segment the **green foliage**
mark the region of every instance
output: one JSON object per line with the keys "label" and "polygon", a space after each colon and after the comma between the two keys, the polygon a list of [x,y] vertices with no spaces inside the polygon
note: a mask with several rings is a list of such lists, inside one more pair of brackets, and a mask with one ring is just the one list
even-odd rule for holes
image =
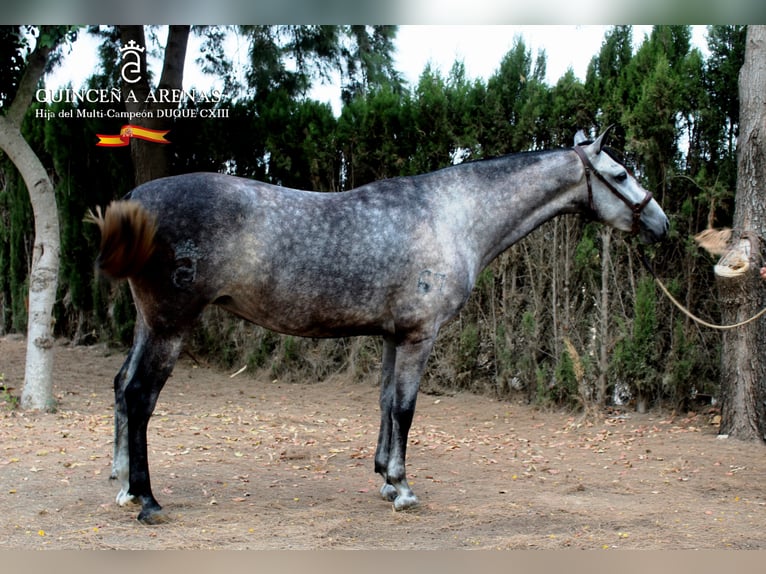
{"label": "green foliage", "polygon": [[265,152],[269,157],[268,181],[288,187],[310,189],[318,191],[336,191],[338,184],[336,180],[337,166],[337,156],[334,149],[334,139],[336,131],[336,121],[329,105],[307,100],[298,101],[290,100],[283,91],[274,91],[268,95],[269,104],[259,120],[263,123],[262,131],[267,134],[265,141]]}
{"label": "green foliage", "polygon": [[669,365],[670,369],[667,376],[665,393],[680,407],[682,408],[696,390],[694,376],[699,358],[696,352],[696,346],[686,334],[682,321],[676,320],[673,330],[673,339],[670,353],[672,360]]}
{"label": "green foliage", "polygon": [[734,151],[732,146],[735,128],[739,121],[739,107],[738,90],[731,88],[737,85],[738,75],[744,61],[746,26],[741,25],[733,26],[716,25],[708,27],[708,47],[710,55],[705,64],[705,75],[703,79],[706,91],[709,95],[711,104],[707,111],[712,115],[708,129],[712,132],[717,132],[722,136],[719,140],[724,149],[710,149],[713,153],[723,151],[724,155]]}
{"label": "green foliage", "polygon": [[544,53],[539,54],[537,60],[533,63],[531,51],[527,49],[522,39],[517,37],[512,48],[503,58],[498,69],[487,81],[486,96],[484,106],[476,112],[484,116],[483,123],[484,128],[479,141],[485,157],[523,150],[538,149],[544,145],[539,136],[538,127],[545,122],[547,91],[543,81],[545,74],[545,58]]}
{"label": "green foliage", "polygon": [[409,173],[409,165],[408,158],[414,154],[415,145],[411,137],[412,123],[412,110],[409,96],[397,94],[391,87],[383,87],[370,93],[364,98],[357,98],[344,106],[338,122],[337,135],[337,144],[343,159],[343,167],[341,179],[342,189],[348,189],[386,177],[392,177]]}
{"label": "green foliage", "polygon": [[524,312],[521,321],[520,326],[522,334],[527,337],[533,337],[535,330],[535,325],[536,321],[535,316],[531,311],[528,310]]}
{"label": "green foliage", "polygon": [[480,340],[478,327],[475,323],[471,322],[463,325],[459,338],[459,350],[457,360],[456,369],[458,373],[472,372],[475,369],[478,356]]}
{"label": "green foliage", "polygon": [[550,107],[545,117],[550,131],[550,146],[564,146],[573,144],[573,135],[584,126],[594,125],[595,113],[585,87],[575,76],[573,71],[569,69],[550,91]]}
{"label": "green foliage", "polygon": [[653,397],[658,395],[661,371],[659,338],[658,334],[657,299],[654,281],[651,277],[645,276],[638,281],[634,306],[633,322],[631,326],[626,325],[621,339],[615,348],[612,366],[615,376],[626,382],[635,396]]}
{"label": "green foliage", "polygon": [[574,269],[576,274],[584,280],[594,280],[600,272],[600,254],[596,236],[597,232],[595,225],[589,224],[584,227],[582,236],[576,246],[574,258]]}
{"label": "green foliage", "polygon": [[345,35],[352,39],[352,45],[350,49],[340,49],[343,55],[345,71],[343,75],[345,80],[342,90],[342,99],[344,103],[348,103],[357,97],[366,95],[372,90],[385,86],[390,86],[396,91],[401,91],[402,83],[401,74],[395,69],[393,54],[395,49],[394,44],[397,28],[389,25],[378,25],[372,26],[352,25],[342,28]]}
{"label": "green foliage", "polygon": [[257,338],[257,342],[255,348],[247,357],[247,362],[248,368],[255,370],[262,368],[267,365],[275,351],[279,345],[279,337],[269,332],[264,332],[261,336]]}
{"label": "green foliage", "polygon": [[277,361],[273,364],[272,369],[275,374],[279,374],[280,372],[289,371],[292,366],[299,360],[299,344],[295,337],[289,335],[282,337],[281,341],[282,343],[281,355],[277,357]]}
{"label": "green foliage", "polygon": [[123,345],[129,345],[132,341],[134,332],[136,315],[135,310],[131,296],[126,284],[121,284],[115,290],[111,304],[111,320],[110,325],[115,341]]}
{"label": "green foliage", "polygon": [[41,47],[53,48],[63,41],[73,42],[77,39],[78,31],[78,26],[64,25],[59,25],[53,26],[50,25],[41,27],[38,33],[37,41]]}
{"label": "green foliage", "polygon": [[10,329],[13,314],[11,302],[12,298],[11,292],[10,271],[11,260],[10,251],[10,246],[11,240],[10,233],[10,213],[11,209],[10,194],[6,185],[0,189],[0,333],[4,334]]}
{"label": "green foliage", "polygon": [[5,184],[0,193],[0,203],[3,224],[0,228],[0,293],[2,293],[2,322],[0,330],[6,331],[25,332],[27,322],[28,276],[30,270],[34,233],[32,210],[23,180],[7,158],[2,158],[0,165],[0,173]]}
{"label": "green foliage", "polygon": [[477,279],[475,288],[479,291],[484,291],[490,288],[490,286],[494,283],[495,279],[495,272],[493,266],[489,266],[481,271]]}
{"label": "green foliage", "polygon": [[494,340],[494,358],[497,375],[496,385],[502,381],[506,381],[514,376],[514,360],[513,351],[509,343],[506,330],[505,325],[501,323],[497,327],[496,334]]}
{"label": "green foliage", "polygon": [[599,104],[590,108],[598,110],[597,123],[603,126],[615,124],[619,127],[612,136],[611,145],[618,149],[623,149],[625,143],[621,123],[623,113],[629,101],[631,89],[636,85],[627,79],[627,71],[632,60],[632,28],[628,26],[615,26],[606,35],[599,54],[593,57],[588,67],[585,86],[590,97],[588,101]]}
{"label": "green foliage", "polygon": [[555,384],[550,391],[551,398],[555,404],[565,406],[573,406],[577,404],[578,390],[578,381],[575,372],[573,360],[568,352],[562,352],[559,356],[558,361],[554,369],[554,376]]}

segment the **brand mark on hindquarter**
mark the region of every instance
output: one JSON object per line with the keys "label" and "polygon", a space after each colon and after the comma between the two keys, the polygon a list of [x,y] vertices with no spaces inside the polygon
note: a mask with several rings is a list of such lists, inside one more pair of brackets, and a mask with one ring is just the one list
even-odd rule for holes
{"label": "brand mark on hindquarter", "polygon": [[444,286],[446,279],[446,275],[426,269],[420,272],[417,285],[418,291],[423,294],[427,294],[433,291],[441,292]]}
{"label": "brand mark on hindquarter", "polygon": [[188,240],[178,245],[175,251],[175,263],[176,267],[172,275],[173,284],[180,289],[188,288],[196,280],[197,262],[200,256],[198,247],[193,241]]}

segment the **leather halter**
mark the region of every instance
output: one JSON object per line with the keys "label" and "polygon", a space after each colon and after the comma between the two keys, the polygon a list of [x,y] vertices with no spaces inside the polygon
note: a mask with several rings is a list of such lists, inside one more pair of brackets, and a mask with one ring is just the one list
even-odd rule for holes
{"label": "leather halter", "polygon": [[613,194],[626,204],[632,213],[632,221],[631,234],[636,236],[639,232],[640,219],[643,209],[646,207],[653,197],[651,192],[647,190],[645,196],[641,202],[635,203],[628,198],[619,190],[614,186],[594,167],[581,146],[575,145],[573,149],[581,160],[584,167],[588,193],[589,208],[593,213],[597,213],[595,207],[593,200],[593,195],[590,174],[595,174]]}

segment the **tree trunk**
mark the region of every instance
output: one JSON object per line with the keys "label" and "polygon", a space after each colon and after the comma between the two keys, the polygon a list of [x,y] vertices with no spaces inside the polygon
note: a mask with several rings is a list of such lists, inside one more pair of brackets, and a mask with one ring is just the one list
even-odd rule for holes
{"label": "tree trunk", "polygon": [[53,407],[52,377],[54,348],[53,327],[53,307],[55,302],[58,280],[60,253],[59,221],[54,188],[44,166],[21,134],[20,126],[46,64],[51,48],[38,45],[30,54],[15,97],[5,116],[0,116],[0,147],[8,156],[22,175],[29,194],[34,214],[35,234],[31,271],[29,279],[29,300],[26,361],[24,384],[21,399],[21,407],[27,409],[49,409]]}
{"label": "tree trunk", "polygon": [[[732,323],[741,321],[755,314],[765,303],[763,282],[759,278],[758,270],[761,265],[762,244],[766,222],[766,26],[748,26],[745,57],[739,78],[740,125],[737,149],[738,170],[732,250],[723,257],[716,268],[731,271],[724,277],[717,273],[717,282],[721,299],[723,323]],[[721,384],[722,406],[720,433],[735,438],[751,441],[763,441],[766,434],[766,321],[761,319],[734,330],[724,332],[722,344],[722,377]]]}
{"label": "tree trunk", "polygon": [[[134,84],[123,83],[123,92],[134,91],[135,99],[125,97],[127,111],[134,112],[153,111],[152,117],[139,121],[141,127],[158,130],[170,129],[170,119],[157,117],[156,111],[160,109],[177,109],[179,104],[172,101],[163,101],[158,97],[156,102],[147,99],[151,90],[146,65],[146,58],[142,57],[140,80]],[[163,68],[157,90],[182,90],[184,64],[190,26],[170,26],[165,51]],[[161,177],[169,175],[169,169],[166,146],[164,145],[138,139],[131,139],[131,155],[133,160],[136,185]],[[120,26],[120,38],[123,46],[132,41],[142,47],[146,46],[143,26]]]}
{"label": "tree trunk", "polygon": [[60,256],[60,241],[58,213],[54,189],[45,169],[18,130],[3,118],[0,122],[0,145],[6,152],[22,175],[29,193],[34,213],[35,233],[31,272],[29,279],[29,299],[25,377],[20,406],[25,409],[50,410],[53,406],[52,378],[54,354],[53,318],[52,314],[57,291]]}

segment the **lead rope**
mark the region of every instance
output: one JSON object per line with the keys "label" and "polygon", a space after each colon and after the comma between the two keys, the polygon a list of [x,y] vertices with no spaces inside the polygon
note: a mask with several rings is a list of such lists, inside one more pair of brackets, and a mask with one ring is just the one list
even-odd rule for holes
{"label": "lead rope", "polygon": [[724,330],[731,330],[745,325],[758,319],[766,313],[766,307],[748,319],[734,324],[724,325],[719,325],[708,322],[694,315],[679,302],[676,300],[656,274],[653,268],[647,259],[643,249],[638,245],[637,250],[641,260],[644,265],[653,277],[665,295],[674,303],[676,307],[691,319],[700,324],[711,329]]}

